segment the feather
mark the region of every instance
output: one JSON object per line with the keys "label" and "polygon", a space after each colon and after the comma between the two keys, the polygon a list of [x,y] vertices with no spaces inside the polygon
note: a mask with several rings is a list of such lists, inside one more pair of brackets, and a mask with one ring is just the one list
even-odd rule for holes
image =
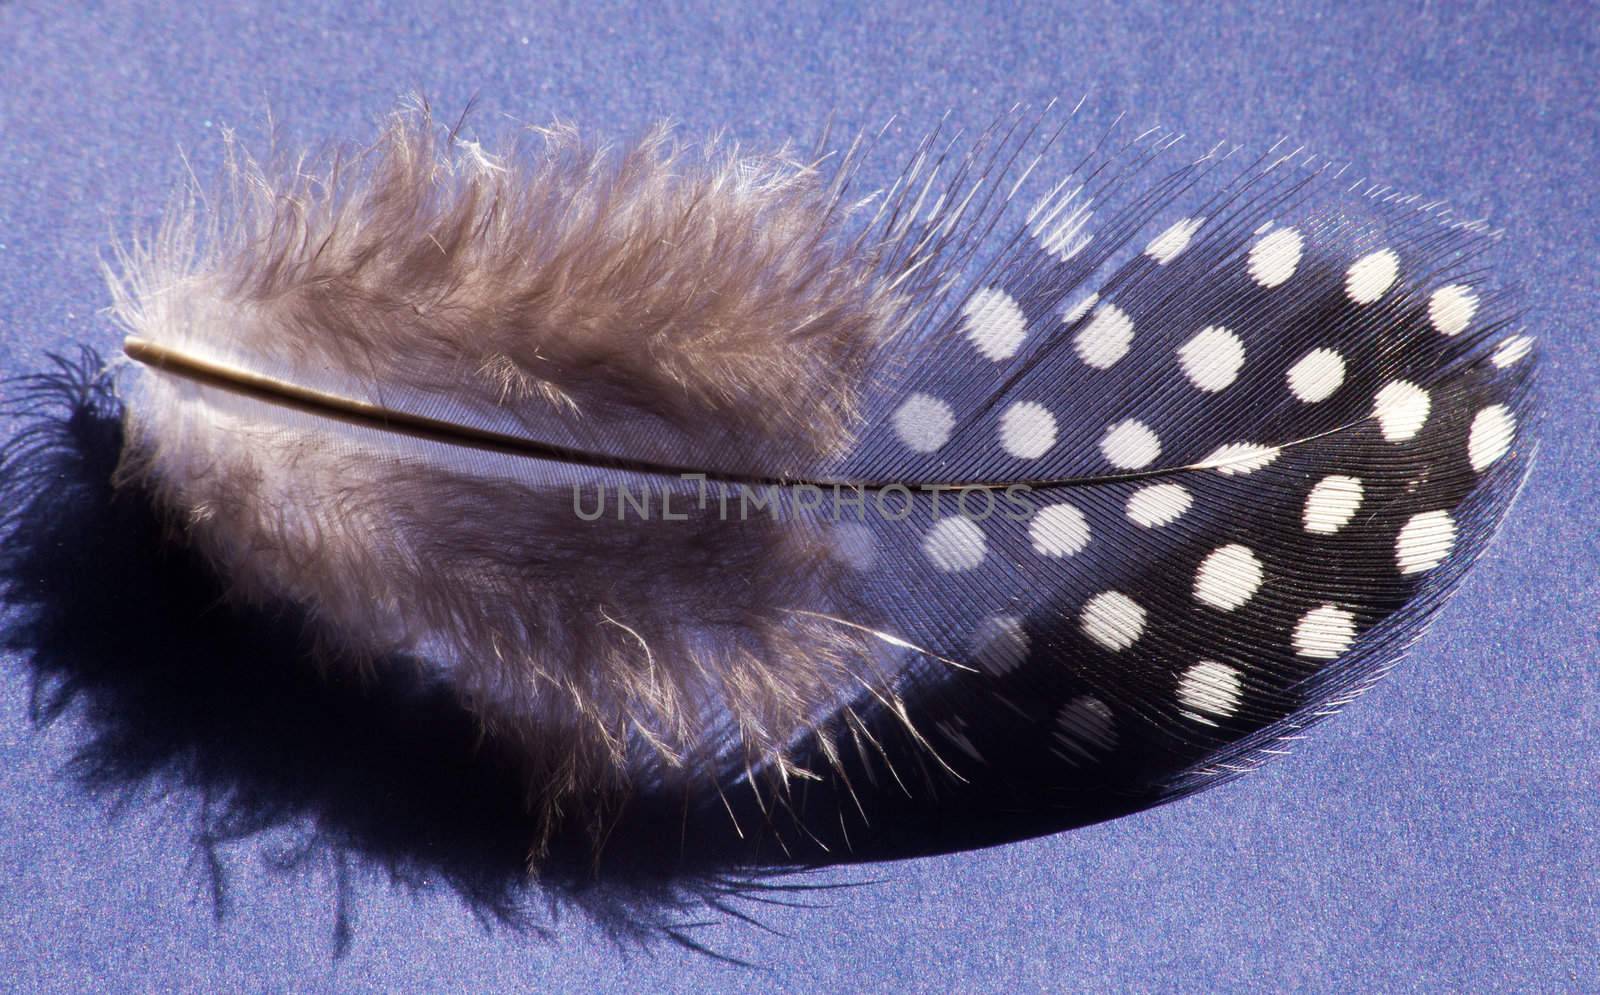
{"label": "feather", "polygon": [[331,665],[367,669],[412,656],[437,672],[520,766],[547,832],[574,816],[597,831],[631,794],[741,793],[786,842],[870,851],[931,811],[983,813],[938,845],[971,845],[1176,797],[1249,769],[1385,673],[1458,581],[1506,511],[1530,460],[1531,341],[1480,261],[1498,233],[1289,151],[1248,159],[1222,147],[1182,160],[1174,134],[1104,132],[1061,182],[1037,175],[1063,131],[1016,110],[965,145],[934,130],[884,195],[854,195],[868,141],[842,155],[747,154],[716,141],[692,148],[662,126],[619,152],[562,127],[524,132],[500,155],[441,128],[421,104],[392,114],[373,145],[262,165],[228,141],[227,185],[216,204],[181,196],[155,239],[120,252],[109,275],[128,360],[120,375],[127,441],[118,483],[147,492],[243,603],[297,606]]}

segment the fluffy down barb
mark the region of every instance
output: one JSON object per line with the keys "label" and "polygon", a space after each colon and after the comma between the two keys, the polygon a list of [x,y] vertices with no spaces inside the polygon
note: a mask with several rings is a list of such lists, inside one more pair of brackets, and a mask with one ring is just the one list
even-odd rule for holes
{"label": "fluffy down barb", "polygon": [[788,471],[847,448],[859,419],[859,386],[880,349],[902,330],[910,315],[881,237],[841,233],[854,208],[841,198],[849,170],[828,173],[785,152],[756,157],[716,144],[686,147],[663,125],[623,150],[594,144],[566,125],[524,132],[503,157],[444,132],[420,109],[396,113],[369,148],[340,148],[317,159],[262,165],[228,139],[227,185],[210,213],[198,211],[195,193],[177,204],[155,244],[127,259],[116,285],[118,313],[131,333],[153,343],[333,393],[446,416],[486,428],[567,440],[620,455],[681,459],[719,445],[722,465]]}
{"label": "fluffy down barb", "polygon": [[[151,492],[244,602],[299,605],[329,658],[363,665],[401,653],[438,662],[500,746],[526,762],[531,795],[550,818],[573,798],[621,797],[641,775],[651,782],[687,780],[715,765],[777,767],[796,737],[865,686],[882,683],[861,631],[829,621],[846,603],[826,534],[769,504],[735,522],[700,480],[603,468],[609,462],[670,460],[688,467],[776,472],[810,465],[847,446],[858,421],[861,386],[879,349],[905,327],[907,281],[893,272],[883,232],[843,236],[842,182],[788,156],[680,147],[663,127],[622,153],[585,143],[571,128],[546,129],[502,158],[439,132],[423,111],[395,114],[375,144],[275,173],[229,145],[229,198],[207,215],[192,196],[179,202],[154,244],[127,252],[113,280],[118,316],[148,363],[124,379],[129,441],[119,478]],[[389,431],[406,414],[482,436],[473,444]],[[482,439],[582,449],[554,462],[482,446]]]}

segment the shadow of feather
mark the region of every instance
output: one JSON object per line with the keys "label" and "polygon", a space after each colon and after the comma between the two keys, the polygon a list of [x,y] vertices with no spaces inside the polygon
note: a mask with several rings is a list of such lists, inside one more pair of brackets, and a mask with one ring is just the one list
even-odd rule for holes
{"label": "shadow of feather", "polygon": [[87,351],[49,373],[8,383],[6,403],[24,425],[0,450],[0,582],[6,623],[0,647],[29,667],[31,718],[43,728],[71,711],[81,732],[68,772],[78,785],[124,809],[161,796],[187,799],[196,860],[219,920],[233,903],[228,865],[249,842],[269,869],[291,876],[321,870],[334,882],[333,953],[345,954],[356,935],[360,882],[374,878],[413,892],[449,890],[485,925],[549,940],[563,911],[578,909],[619,944],[644,946],[659,940],[731,961],[694,934],[708,919],[763,927],[760,910],[772,904],[798,904],[817,887],[749,861],[725,814],[701,827],[683,805],[639,805],[607,842],[601,862],[590,839],[559,840],[533,876],[526,861],[534,830],[516,772],[482,747],[478,725],[446,688],[403,660],[363,682],[320,670],[309,661],[301,621],[290,615],[247,612],[222,602],[218,584],[192,555],[163,539],[164,526],[141,495],[117,492],[109,483],[122,445],[120,412],[95,355]]}
{"label": "shadow of feather", "polygon": [[[25,662],[31,684],[30,716],[42,728],[71,711],[76,736],[69,774],[81,788],[123,810],[157,798],[185,800],[194,859],[219,921],[231,910],[230,864],[249,851],[283,878],[323,877],[332,882],[333,954],[347,953],[357,933],[361,885],[372,881],[415,893],[452,892],[481,924],[548,941],[564,913],[576,910],[622,947],[667,943],[746,967],[700,937],[711,924],[770,930],[762,916],[778,908],[822,908],[825,895],[872,881],[808,881],[806,870],[983,847],[1117,817],[1165,800],[1143,791],[1108,790],[1103,776],[1063,783],[1032,740],[1006,735],[1013,723],[998,723],[981,742],[983,763],[951,759],[962,771],[954,779],[887,711],[866,712],[865,735],[884,749],[830,763],[822,756],[801,758],[825,776],[790,793],[738,777],[697,797],[637,797],[599,845],[586,831],[556,837],[532,874],[528,851],[537,834],[517,769],[496,759],[473,716],[423,666],[391,660],[366,681],[313,664],[303,618],[230,605],[206,566],[176,542],[145,498],[110,485],[122,444],[120,410],[94,353],[87,351],[47,373],[9,382],[4,403],[23,425],[0,449],[0,618],[0,649]],[[958,695],[912,705],[934,716],[967,708]]]}

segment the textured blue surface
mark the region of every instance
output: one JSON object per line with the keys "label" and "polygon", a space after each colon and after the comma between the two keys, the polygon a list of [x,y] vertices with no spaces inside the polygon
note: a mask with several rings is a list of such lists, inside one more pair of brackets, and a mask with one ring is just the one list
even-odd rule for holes
{"label": "textured blue surface", "polygon": [[268,106],[297,140],[363,135],[402,90],[421,86],[446,110],[481,93],[480,115],[567,119],[619,136],[667,114],[699,133],[723,126],[750,145],[809,135],[828,110],[851,130],[899,113],[901,143],[952,107],[977,122],[1012,102],[1078,96],[1210,139],[1268,142],[1283,133],[1357,163],[1396,188],[1441,194],[1511,230],[1504,275],[1521,284],[1543,350],[1545,421],[1539,463],[1505,530],[1404,668],[1286,759],[1247,779],[1172,806],[1068,834],[975,853],[817,874],[815,882],[873,882],[821,895],[823,909],[762,908],[769,933],[735,921],[694,930],[694,939],[761,968],[732,967],[666,941],[616,943],[579,909],[555,902],[544,935],[483,926],[454,895],[425,883],[400,886],[355,869],[353,939],[344,958],[333,957],[334,874],[327,866],[272,870],[260,839],[228,847],[229,906],[217,919],[188,836],[195,801],[179,790],[113,809],[61,774],[74,746],[74,720],[32,733],[23,664],[9,657],[0,671],[0,979],[20,990],[858,990],[1176,989],[1600,989],[1600,791],[1596,455],[1600,450],[1600,361],[1590,333],[1600,309],[1597,285],[1600,14],[1592,4],[1277,4],[1177,13],[1166,4],[1088,3],[1019,13],[1006,4],[751,12],[677,5],[647,11],[506,9],[488,4],[295,3],[171,14],[114,5],[0,4],[0,373],[31,371],[67,342],[113,343],[97,261],[111,233],[148,227],[180,174],[177,149],[214,163],[222,124],[256,135]]}

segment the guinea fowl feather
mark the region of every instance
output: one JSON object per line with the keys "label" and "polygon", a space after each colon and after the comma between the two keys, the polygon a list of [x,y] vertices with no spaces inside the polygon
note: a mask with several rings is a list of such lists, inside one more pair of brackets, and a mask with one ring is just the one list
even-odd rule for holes
{"label": "guinea fowl feather", "polygon": [[482,721],[490,742],[518,759],[547,829],[578,812],[598,825],[629,793],[743,785],[793,815],[811,838],[868,830],[871,786],[921,800],[982,792],[1046,811],[1087,793],[1161,801],[1247,769],[1386,672],[1488,541],[1529,464],[1530,340],[1480,260],[1498,234],[1294,151],[1249,158],[1222,146],[1185,160],[1175,134],[1105,130],[1062,181],[1041,176],[1064,131],[1016,110],[965,144],[934,131],[885,194],[855,195],[867,142],[841,156],[749,155],[716,140],[693,148],[661,126],[623,150],[590,143],[571,128],[528,129],[494,154],[411,107],[391,115],[373,145],[262,165],[230,144],[225,195],[180,197],[156,239],[120,253],[110,279],[131,360],[120,375],[128,442],[118,480],[147,491],[243,602],[300,608],[331,665],[366,668],[413,656],[438,671]]}

